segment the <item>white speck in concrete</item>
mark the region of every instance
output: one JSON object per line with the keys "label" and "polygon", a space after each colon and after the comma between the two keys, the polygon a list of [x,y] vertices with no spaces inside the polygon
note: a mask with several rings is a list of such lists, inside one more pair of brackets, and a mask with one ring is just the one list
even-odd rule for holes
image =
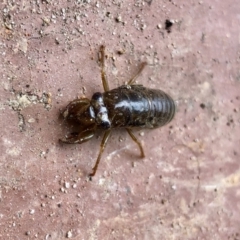
{"label": "white speck in concrete", "polygon": [[68,188],[66,189],[70,188],[70,183],[69,182],[65,182],[64,186],[65,184],[65,188]]}
{"label": "white speck in concrete", "polygon": [[68,238],[72,238],[73,235],[71,229],[69,232],[68,230],[66,237]]}
{"label": "white speck in concrete", "polygon": [[35,210],[34,209],[30,209],[29,212],[32,216],[35,212]]}
{"label": "white speck in concrete", "polygon": [[34,118],[30,118],[28,121],[28,123],[34,123],[35,121],[35,119]]}
{"label": "white speck in concrete", "polygon": [[14,148],[10,148],[6,150],[6,153],[11,156],[18,156],[20,153],[21,151],[22,150],[16,147],[12,147]]}

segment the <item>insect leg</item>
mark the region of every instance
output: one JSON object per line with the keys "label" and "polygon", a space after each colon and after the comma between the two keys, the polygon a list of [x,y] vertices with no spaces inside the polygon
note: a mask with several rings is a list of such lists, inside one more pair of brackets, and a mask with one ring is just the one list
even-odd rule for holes
{"label": "insect leg", "polygon": [[97,160],[94,167],[93,166],[92,173],[88,175],[91,177],[93,177],[95,174],[97,170],[101,157],[102,154],[105,148],[111,132],[111,129],[110,129],[106,131],[102,140],[100,147],[100,149]]}
{"label": "insect leg", "polygon": [[89,140],[93,137],[95,133],[95,129],[93,128],[91,129],[87,129],[79,133],[74,132],[72,133],[71,133],[63,139],[59,139],[59,141],[63,143],[74,144],[80,144]]}
{"label": "insect leg", "polygon": [[108,91],[109,91],[109,87],[105,71],[105,46],[102,45],[100,48],[100,55],[101,71],[101,75],[103,87],[105,92]]}
{"label": "insect leg", "polygon": [[139,146],[141,154],[141,157],[144,158],[145,156],[143,148],[141,144],[138,140],[134,135],[132,132],[129,128],[126,128],[127,131],[130,136],[135,143],[137,143],[138,147]]}
{"label": "insect leg", "polygon": [[132,85],[136,82],[135,81],[142,71],[147,64],[148,63],[144,62],[140,65],[140,67],[137,73],[128,81],[127,85]]}

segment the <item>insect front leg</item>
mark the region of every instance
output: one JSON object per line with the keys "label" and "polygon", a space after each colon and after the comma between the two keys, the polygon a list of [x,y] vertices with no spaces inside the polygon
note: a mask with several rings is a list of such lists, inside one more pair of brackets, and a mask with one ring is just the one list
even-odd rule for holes
{"label": "insect front leg", "polygon": [[100,59],[101,69],[101,75],[103,87],[105,92],[108,91],[109,91],[109,87],[105,71],[105,46],[102,45],[100,48],[100,57],[99,61]]}
{"label": "insect front leg", "polygon": [[137,144],[139,147],[141,153],[141,157],[144,158],[145,156],[143,148],[141,144],[138,140],[134,135],[130,129],[128,128],[126,128],[127,131],[130,136],[135,143],[137,143]]}
{"label": "insect front leg", "polygon": [[143,70],[144,68],[147,64],[148,63],[144,62],[140,65],[140,67],[137,73],[128,81],[127,85],[133,85],[135,82],[137,78]]}
{"label": "insect front leg", "polygon": [[95,165],[92,170],[93,170],[91,174],[89,174],[90,179],[94,176],[97,170],[101,157],[102,154],[105,148],[111,132],[111,129],[110,129],[106,131],[102,140],[100,147],[100,149],[97,160],[95,164]]}
{"label": "insect front leg", "polygon": [[89,140],[93,137],[95,133],[95,129],[87,129],[83,131],[82,131],[79,133],[75,132],[71,133],[63,139],[59,139],[59,141],[63,143],[74,144],[80,144]]}

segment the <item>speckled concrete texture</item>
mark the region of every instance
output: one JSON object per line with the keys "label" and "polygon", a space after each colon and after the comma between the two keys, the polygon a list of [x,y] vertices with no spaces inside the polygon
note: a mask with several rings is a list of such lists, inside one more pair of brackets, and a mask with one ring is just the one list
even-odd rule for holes
{"label": "speckled concrete texture", "polygon": [[[0,99],[0,151],[0,239],[67,239],[163,239],[205,239],[217,240],[222,239],[235,240],[240,239],[240,52],[240,6],[238,0],[222,1],[196,1],[136,0],[132,1],[116,0],[103,1],[83,0],[66,1],[34,0],[29,1],[3,0],[0,4],[0,74],[1,78]],[[90,98],[95,91],[103,91],[98,60],[98,53],[101,43],[106,46],[106,70],[111,88],[122,85],[136,72],[141,62],[147,61],[148,65],[137,80],[139,84],[164,90],[176,100],[178,108],[175,118],[168,126],[154,130],[142,129],[134,132],[144,146],[146,158],[139,158],[139,150],[126,131],[118,130],[114,131],[104,153],[95,177],[90,182],[87,177],[95,163],[102,136],[101,131],[92,140],[81,145],[60,145],[58,141],[69,130],[59,117],[60,112],[73,98],[85,96]]]}

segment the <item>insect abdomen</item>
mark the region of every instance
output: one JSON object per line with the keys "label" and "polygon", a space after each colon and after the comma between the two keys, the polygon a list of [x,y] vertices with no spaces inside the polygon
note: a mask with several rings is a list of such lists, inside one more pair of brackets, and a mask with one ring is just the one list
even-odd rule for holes
{"label": "insect abdomen", "polygon": [[160,90],[151,89],[147,89],[147,90],[151,104],[150,105],[150,111],[149,109],[150,116],[147,120],[147,126],[145,127],[154,128],[159,127],[164,125],[170,122],[173,118],[175,114],[175,104],[173,100],[169,95],[164,92]]}
{"label": "insect abdomen", "polygon": [[109,113],[109,117],[111,120],[112,127],[139,127],[154,128],[162,126],[166,124],[171,121],[175,113],[175,106],[174,102],[170,96],[160,90],[150,89],[146,88],[141,85],[124,85],[120,87],[104,93],[104,101]]}

